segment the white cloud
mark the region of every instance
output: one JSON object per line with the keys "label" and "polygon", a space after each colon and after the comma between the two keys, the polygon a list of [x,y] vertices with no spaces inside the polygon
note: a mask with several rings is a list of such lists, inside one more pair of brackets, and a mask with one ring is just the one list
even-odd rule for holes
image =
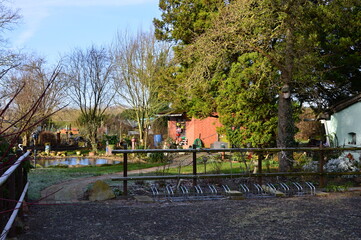
{"label": "white cloud", "polygon": [[17,46],[21,46],[36,33],[36,31],[41,24],[42,21],[47,18],[50,14],[49,10],[47,8],[38,6],[40,7],[34,8],[22,8],[20,9],[20,13],[23,17],[22,21],[23,21],[25,25],[25,29],[18,37],[15,42],[16,47]]}

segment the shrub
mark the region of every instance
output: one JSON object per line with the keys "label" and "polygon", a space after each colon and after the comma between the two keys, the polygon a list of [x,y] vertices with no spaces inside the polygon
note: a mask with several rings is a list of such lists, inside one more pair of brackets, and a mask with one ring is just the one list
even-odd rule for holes
{"label": "shrub", "polygon": [[[359,161],[355,160],[350,153],[346,156],[342,156],[334,159],[330,159],[324,166],[324,171],[329,172],[354,172],[359,171]],[[303,165],[303,169],[307,171],[317,171],[318,167],[318,162],[316,161],[311,161]]]}
{"label": "shrub", "polygon": [[108,140],[108,144],[113,145],[117,144],[119,141],[119,139],[117,135],[104,135],[104,140],[103,144],[105,145],[105,144]]}
{"label": "shrub", "polygon": [[40,133],[39,138],[40,144],[43,145],[46,143],[50,143],[52,147],[53,146],[56,145],[56,137],[54,133],[49,131],[44,131]]}
{"label": "shrub", "polygon": [[166,157],[165,157],[164,153],[159,152],[159,153],[157,152],[155,153],[153,153],[149,154],[149,162],[154,163],[161,163],[165,161],[166,161]]}
{"label": "shrub", "polygon": [[210,156],[210,160],[209,160],[212,165],[212,166],[214,173],[218,174],[221,173],[222,165],[223,165],[223,161],[221,157],[221,155],[217,154],[216,155],[212,155]]}
{"label": "shrub", "polygon": [[341,158],[333,159],[329,160],[324,166],[324,170],[327,172],[354,172],[359,170],[359,168],[355,165],[357,164],[356,161],[351,159],[347,157],[339,157]]}

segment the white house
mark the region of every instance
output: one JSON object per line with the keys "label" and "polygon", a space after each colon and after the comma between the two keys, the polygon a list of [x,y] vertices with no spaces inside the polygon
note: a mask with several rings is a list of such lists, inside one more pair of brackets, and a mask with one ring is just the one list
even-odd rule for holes
{"label": "white house", "polygon": [[325,125],[327,144],[332,147],[361,147],[361,93],[352,98],[341,102],[334,106],[329,109],[328,116],[320,121]]}

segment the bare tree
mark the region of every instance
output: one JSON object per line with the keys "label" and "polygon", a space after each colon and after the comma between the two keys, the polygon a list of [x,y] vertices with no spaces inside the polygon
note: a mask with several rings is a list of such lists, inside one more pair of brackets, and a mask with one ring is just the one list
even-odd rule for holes
{"label": "bare tree", "polygon": [[7,39],[3,37],[3,33],[8,30],[12,30],[12,27],[19,21],[20,17],[20,16],[17,11],[12,9],[5,5],[6,0],[0,0],[0,79],[2,79],[7,72],[17,66],[19,66],[20,56],[19,54],[9,50],[6,48],[7,40]]}
{"label": "bare tree", "polygon": [[153,34],[149,33],[138,33],[134,38],[126,34],[119,34],[112,49],[112,53],[116,68],[116,73],[115,84],[118,97],[118,103],[124,107],[129,108],[133,111],[136,122],[137,120],[141,143],[147,148],[148,130],[151,124],[151,121],[162,107],[164,107],[165,102],[160,100],[158,96],[160,85],[160,79],[162,71],[166,68],[170,58],[170,46],[166,43],[157,42]]}
{"label": "bare tree", "polygon": [[112,85],[113,69],[113,65],[106,48],[97,48],[93,46],[85,50],[76,49],[65,59],[66,65],[66,78],[69,84],[70,96],[73,102],[81,110],[81,115],[78,120],[80,125],[84,127],[87,135],[91,143],[93,151],[97,151],[97,131],[103,120],[106,110],[109,106],[114,96],[114,91]]}
{"label": "bare tree", "polygon": [[[31,109],[35,102],[38,102],[36,109],[31,119],[25,119],[31,125],[37,122],[40,126],[42,121],[47,119],[61,104],[66,105],[63,101],[64,96],[65,82],[60,78],[61,72],[60,64],[59,64],[49,71],[45,66],[46,62],[43,58],[29,57],[26,63],[10,72],[7,77],[4,78],[4,86],[2,94],[3,96],[7,96],[7,101],[14,98],[5,118],[12,119],[19,119],[27,113]],[[23,132],[23,144],[28,146],[28,141],[33,130],[32,127]],[[23,120],[14,125],[19,126],[25,122]],[[13,97],[13,96],[17,91],[18,93]],[[20,88],[22,89],[18,92]]]}

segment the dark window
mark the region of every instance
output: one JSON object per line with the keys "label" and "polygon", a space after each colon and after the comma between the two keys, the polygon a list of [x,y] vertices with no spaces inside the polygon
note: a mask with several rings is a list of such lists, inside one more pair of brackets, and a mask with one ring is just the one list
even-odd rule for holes
{"label": "dark window", "polygon": [[352,132],[351,132],[349,133],[348,134],[348,144],[355,145],[356,145],[356,133]]}

